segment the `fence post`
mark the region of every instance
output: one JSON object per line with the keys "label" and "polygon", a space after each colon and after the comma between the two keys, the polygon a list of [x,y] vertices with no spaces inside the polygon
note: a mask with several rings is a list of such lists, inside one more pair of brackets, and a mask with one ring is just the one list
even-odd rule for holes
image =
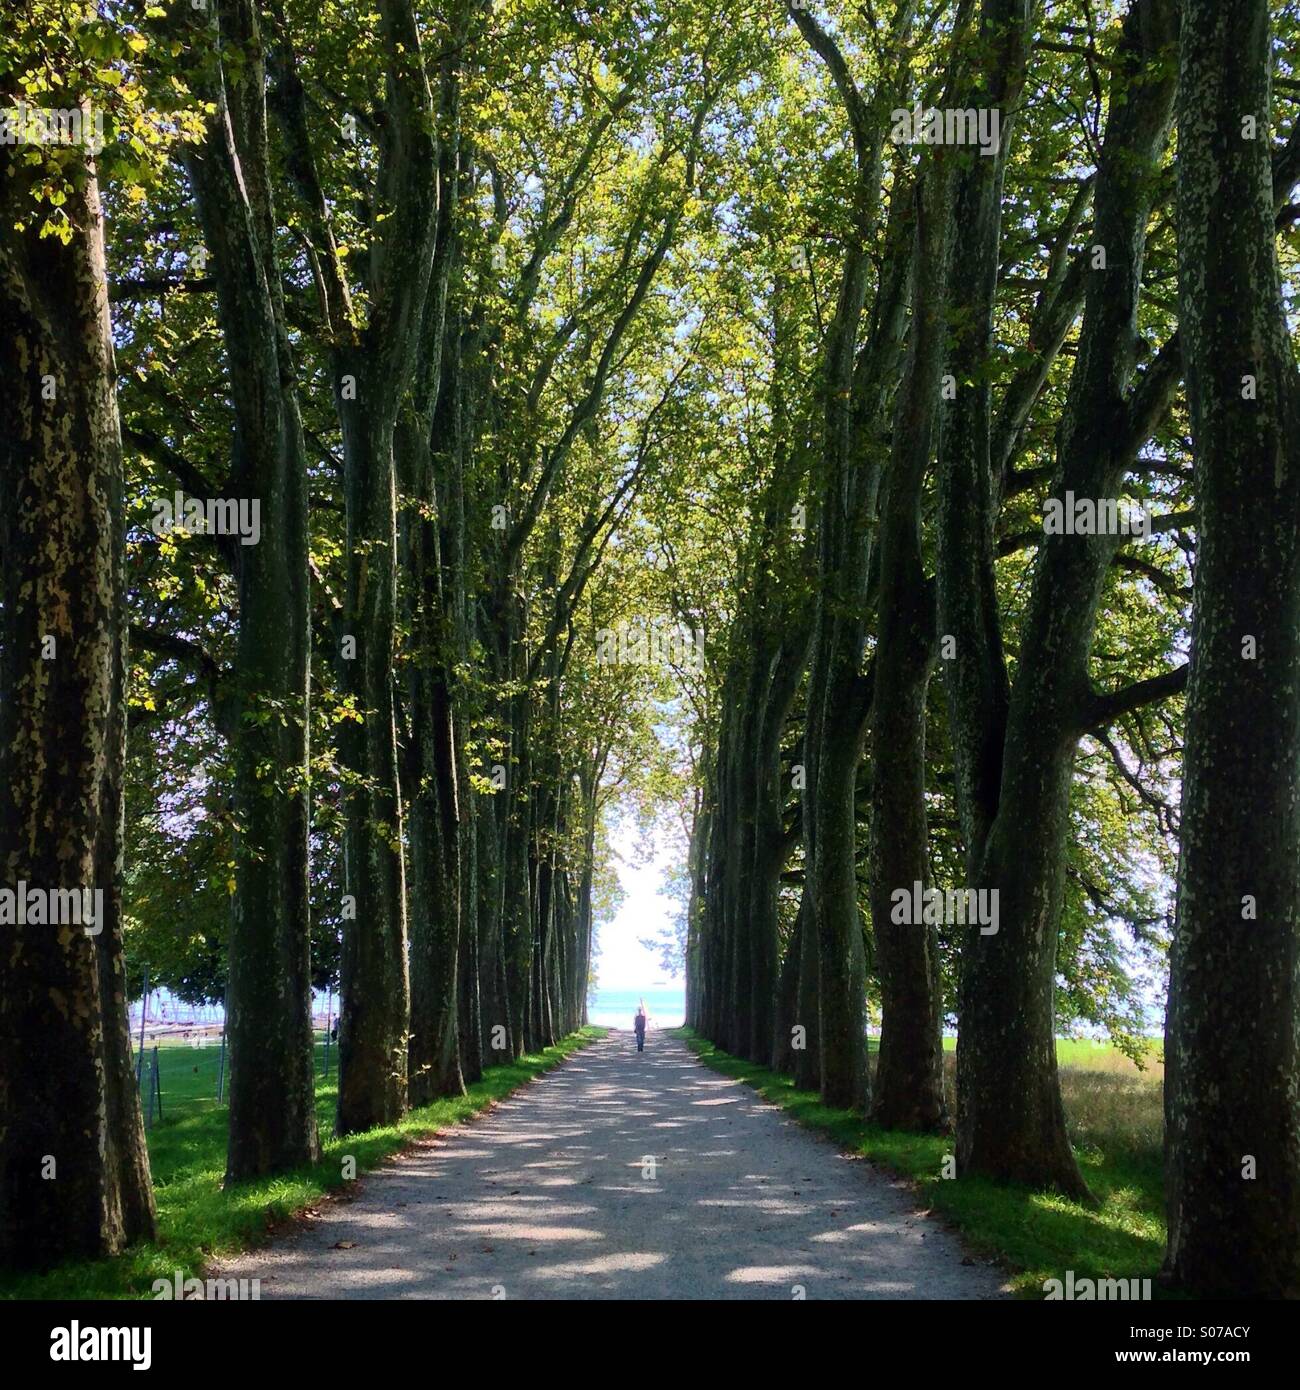
{"label": "fence post", "polygon": [[324,1079],[328,1079],[330,1074],[330,1054],[332,1011],[332,987],[327,994],[327,1015],[325,1033]]}
{"label": "fence post", "polygon": [[157,1079],[157,1070],[158,1064],[157,1045],[155,1044],[152,1056],[147,1091],[146,1120],[146,1128],[151,1128],[154,1120],[154,1109],[155,1097],[158,1092]]}
{"label": "fence post", "polygon": [[147,966],[143,966],[143,983],[141,1007],[140,1041],[136,1061],[136,1073],[137,1091],[141,1087],[144,1050],[145,1020],[147,1010],[148,984],[148,973]]}

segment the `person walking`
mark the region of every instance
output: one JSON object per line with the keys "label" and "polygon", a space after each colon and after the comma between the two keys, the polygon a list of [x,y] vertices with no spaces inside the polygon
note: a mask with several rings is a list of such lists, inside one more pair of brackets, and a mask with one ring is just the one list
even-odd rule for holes
{"label": "person walking", "polygon": [[644,1048],[647,1021],[647,1017],[643,1003],[638,1009],[634,1019],[634,1028],[638,1053],[643,1052]]}

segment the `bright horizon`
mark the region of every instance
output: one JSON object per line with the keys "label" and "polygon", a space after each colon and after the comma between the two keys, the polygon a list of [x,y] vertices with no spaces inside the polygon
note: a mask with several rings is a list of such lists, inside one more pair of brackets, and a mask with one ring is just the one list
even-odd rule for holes
{"label": "bright horizon", "polygon": [[625,896],[613,919],[597,928],[594,950],[595,986],[588,993],[593,1005],[602,993],[628,991],[647,992],[656,988],[684,990],[684,975],[664,970],[658,951],[646,948],[640,941],[670,926],[673,904],[660,890],[674,861],[673,851],[656,838],[654,853],[647,863],[639,864],[635,861],[636,835],[631,829],[619,828],[613,837],[616,871]]}

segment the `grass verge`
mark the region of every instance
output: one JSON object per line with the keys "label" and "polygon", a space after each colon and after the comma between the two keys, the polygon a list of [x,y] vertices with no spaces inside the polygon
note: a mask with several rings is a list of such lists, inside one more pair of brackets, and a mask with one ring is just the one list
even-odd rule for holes
{"label": "grass verge", "polygon": [[1009,1285],[1019,1297],[1042,1298],[1044,1281],[1073,1270],[1076,1278],[1153,1278],[1162,1260],[1165,1240],[1162,1175],[1158,1151],[1142,1138],[1093,1126],[1084,1143],[1075,1134],[1076,1152],[1085,1178],[1100,1204],[1093,1210],[1057,1196],[974,1178],[942,1178],[944,1159],[953,1154],[952,1138],[885,1130],[869,1124],[858,1114],[825,1106],[816,1093],[796,1090],[790,1078],[722,1051],[688,1028],[672,1030],[707,1066],[754,1088],[768,1102],[779,1105],[800,1123],[827,1136],[843,1150],[860,1155],[913,1182],[924,1206],[950,1220],[971,1250],[996,1259],[1010,1271]]}
{"label": "grass verge", "polygon": [[[491,1069],[461,1097],[439,1100],[408,1113],[399,1123],[340,1138],[325,1138],[321,1162],[291,1173],[222,1190],[229,1111],[206,1099],[200,1102],[175,1084],[176,1102],[169,1111],[164,1090],[164,1118],[149,1131],[148,1142],[158,1215],[158,1242],[137,1244],[115,1258],[69,1262],[45,1274],[0,1280],[0,1297],[12,1299],[126,1299],[151,1297],[154,1280],[201,1276],[206,1263],[258,1244],[269,1232],[325,1194],[347,1185],[341,1175],[343,1156],[352,1155],[360,1175],[418,1138],[426,1137],[472,1117],[605,1034],[605,1029],[588,1026],[551,1047]],[[316,1104],[322,1136],[331,1132],[337,1095],[337,1077],[325,1079],[318,1057]]]}

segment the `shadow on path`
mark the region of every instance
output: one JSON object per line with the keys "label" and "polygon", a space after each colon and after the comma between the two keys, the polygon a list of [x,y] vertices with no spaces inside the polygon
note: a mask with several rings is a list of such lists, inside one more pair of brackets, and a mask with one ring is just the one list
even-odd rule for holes
{"label": "shadow on path", "polygon": [[638,1056],[632,1032],[616,1030],[468,1124],[425,1142],[365,1177],[353,1201],[327,1203],[301,1232],[221,1268],[223,1277],[260,1278],[262,1298],[787,1298],[953,1298],[998,1297],[1002,1278],[985,1262],[965,1265],[957,1238],[918,1213],[909,1190],[814,1137],[742,1084],[704,1068],[680,1042],[653,1032]]}

